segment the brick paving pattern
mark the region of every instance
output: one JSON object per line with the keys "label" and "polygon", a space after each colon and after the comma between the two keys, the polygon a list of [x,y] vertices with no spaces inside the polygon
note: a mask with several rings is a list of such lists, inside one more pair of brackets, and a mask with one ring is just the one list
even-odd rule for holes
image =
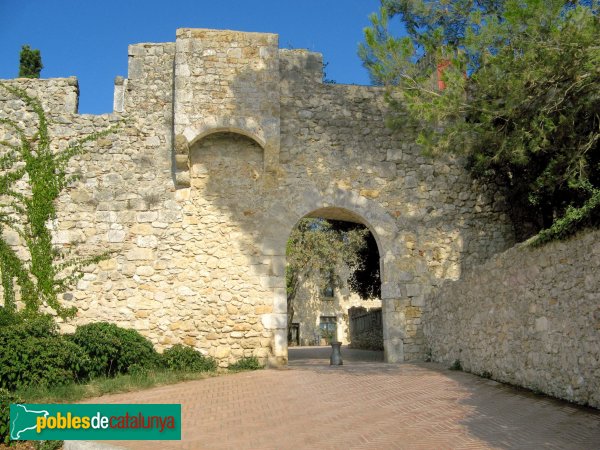
{"label": "brick paving pattern", "polygon": [[[429,363],[391,365],[375,361],[364,361],[366,354],[344,350],[344,366],[328,367],[328,349],[305,350],[300,348],[289,350],[299,358],[286,369],[240,373],[126,394],[120,394],[89,400],[90,403],[182,403],[182,441],[146,441],[110,442],[111,445],[132,449],[273,449],[310,448],[346,449],[600,449],[600,411],[536,395],[465,373],[450,371],[440,365]],[[380,354],[371,354],[370,359],[380,359]]]}

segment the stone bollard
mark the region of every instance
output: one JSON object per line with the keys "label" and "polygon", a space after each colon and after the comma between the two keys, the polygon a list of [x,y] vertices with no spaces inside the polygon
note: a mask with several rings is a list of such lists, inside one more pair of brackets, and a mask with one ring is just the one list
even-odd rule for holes
{"label": "stone bollard", "polygon": [[341,342],[331,342],[332,350],[332,351],[330,359],[330,365],[343,365],[340,348],[341,346]]}

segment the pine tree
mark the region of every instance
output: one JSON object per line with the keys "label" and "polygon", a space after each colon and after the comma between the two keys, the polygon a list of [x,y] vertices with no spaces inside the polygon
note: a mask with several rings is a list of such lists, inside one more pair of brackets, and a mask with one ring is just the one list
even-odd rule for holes
{"label": "pine tree", "polygon": [[19,77],[26,78],[40,78],[40,73],[43,67],[42,62],[40,51],[39,49],[32,49],[27,45],[23,45],[21,49],[20,56]]}
{"label": "pine tree", "polygon": [[[434,156],[448,152],[466,156],[472,175],[503,185],[506,189],[516,227],[522,226],[524,213],[539,232],[536,242],[564,237],[585,226],[600,223],[600,48],[600,8],[597,0],[461,0],[454,2],[443,0],[384,0],[380,14],[371,16],[372,26],[365,30],[365,42],[359,52],[374,81],[387,87],[392,111],[390,126],[416,128],[420,131],[418,141],[426,152]],[[388,23],[398,16],[405,26],[407,36],[398,38],[388,33]],[[441,84],[436,85],[430,81],[441,72]]]}

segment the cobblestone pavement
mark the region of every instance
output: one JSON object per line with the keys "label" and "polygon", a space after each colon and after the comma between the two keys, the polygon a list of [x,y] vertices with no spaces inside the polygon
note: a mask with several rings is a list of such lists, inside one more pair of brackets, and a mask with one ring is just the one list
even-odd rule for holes
{"label": "cobblestone pavement", "polygon": [[519,390],[465,373],[451,371],[434,363],[402,364],[393,365],[364,360],[382,358],[376,354],[362,354],[343,349],[344,366],[328,366],[329,348],[311,350],[295,348],[289,350],[292,360],[288,368],[241,373],[157,388],[141,392],[115,395],[89,400],[90,403],[182,403],[183,441],[134,441],[109,444],[132,449],[275,449],[302,448],[353,449],[475,449],[483,448],[516,449],[600,449],[600,411],[581,407]]}

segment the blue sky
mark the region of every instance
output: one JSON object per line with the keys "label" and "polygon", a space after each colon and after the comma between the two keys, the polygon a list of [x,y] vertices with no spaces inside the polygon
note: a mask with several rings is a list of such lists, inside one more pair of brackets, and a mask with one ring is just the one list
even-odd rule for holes
{"label": "blue sky", "polygon": [[362,29],[369,24],[368,15],[379,8],[379,0],[234,0],[148,0],[144,1],[122,0],[0,0],[0,78],[15,78],[18,72],[20,46],[26,44],[41,50],[43,63],[42,78],[77,76],[80,84],[80,113],[96,113],[112,112],[113,79],[118,75],[127,76],[127,46],[132,43],[149,42],[171,42],[175,40],[175,29],[185,27],[225,29],[278,33],[281,48],[305,48],[323,53],[324,59],[328,64],[326,77],[341,83],[369,84],[369,78],[357,55],[357,45],[363,38]]}

